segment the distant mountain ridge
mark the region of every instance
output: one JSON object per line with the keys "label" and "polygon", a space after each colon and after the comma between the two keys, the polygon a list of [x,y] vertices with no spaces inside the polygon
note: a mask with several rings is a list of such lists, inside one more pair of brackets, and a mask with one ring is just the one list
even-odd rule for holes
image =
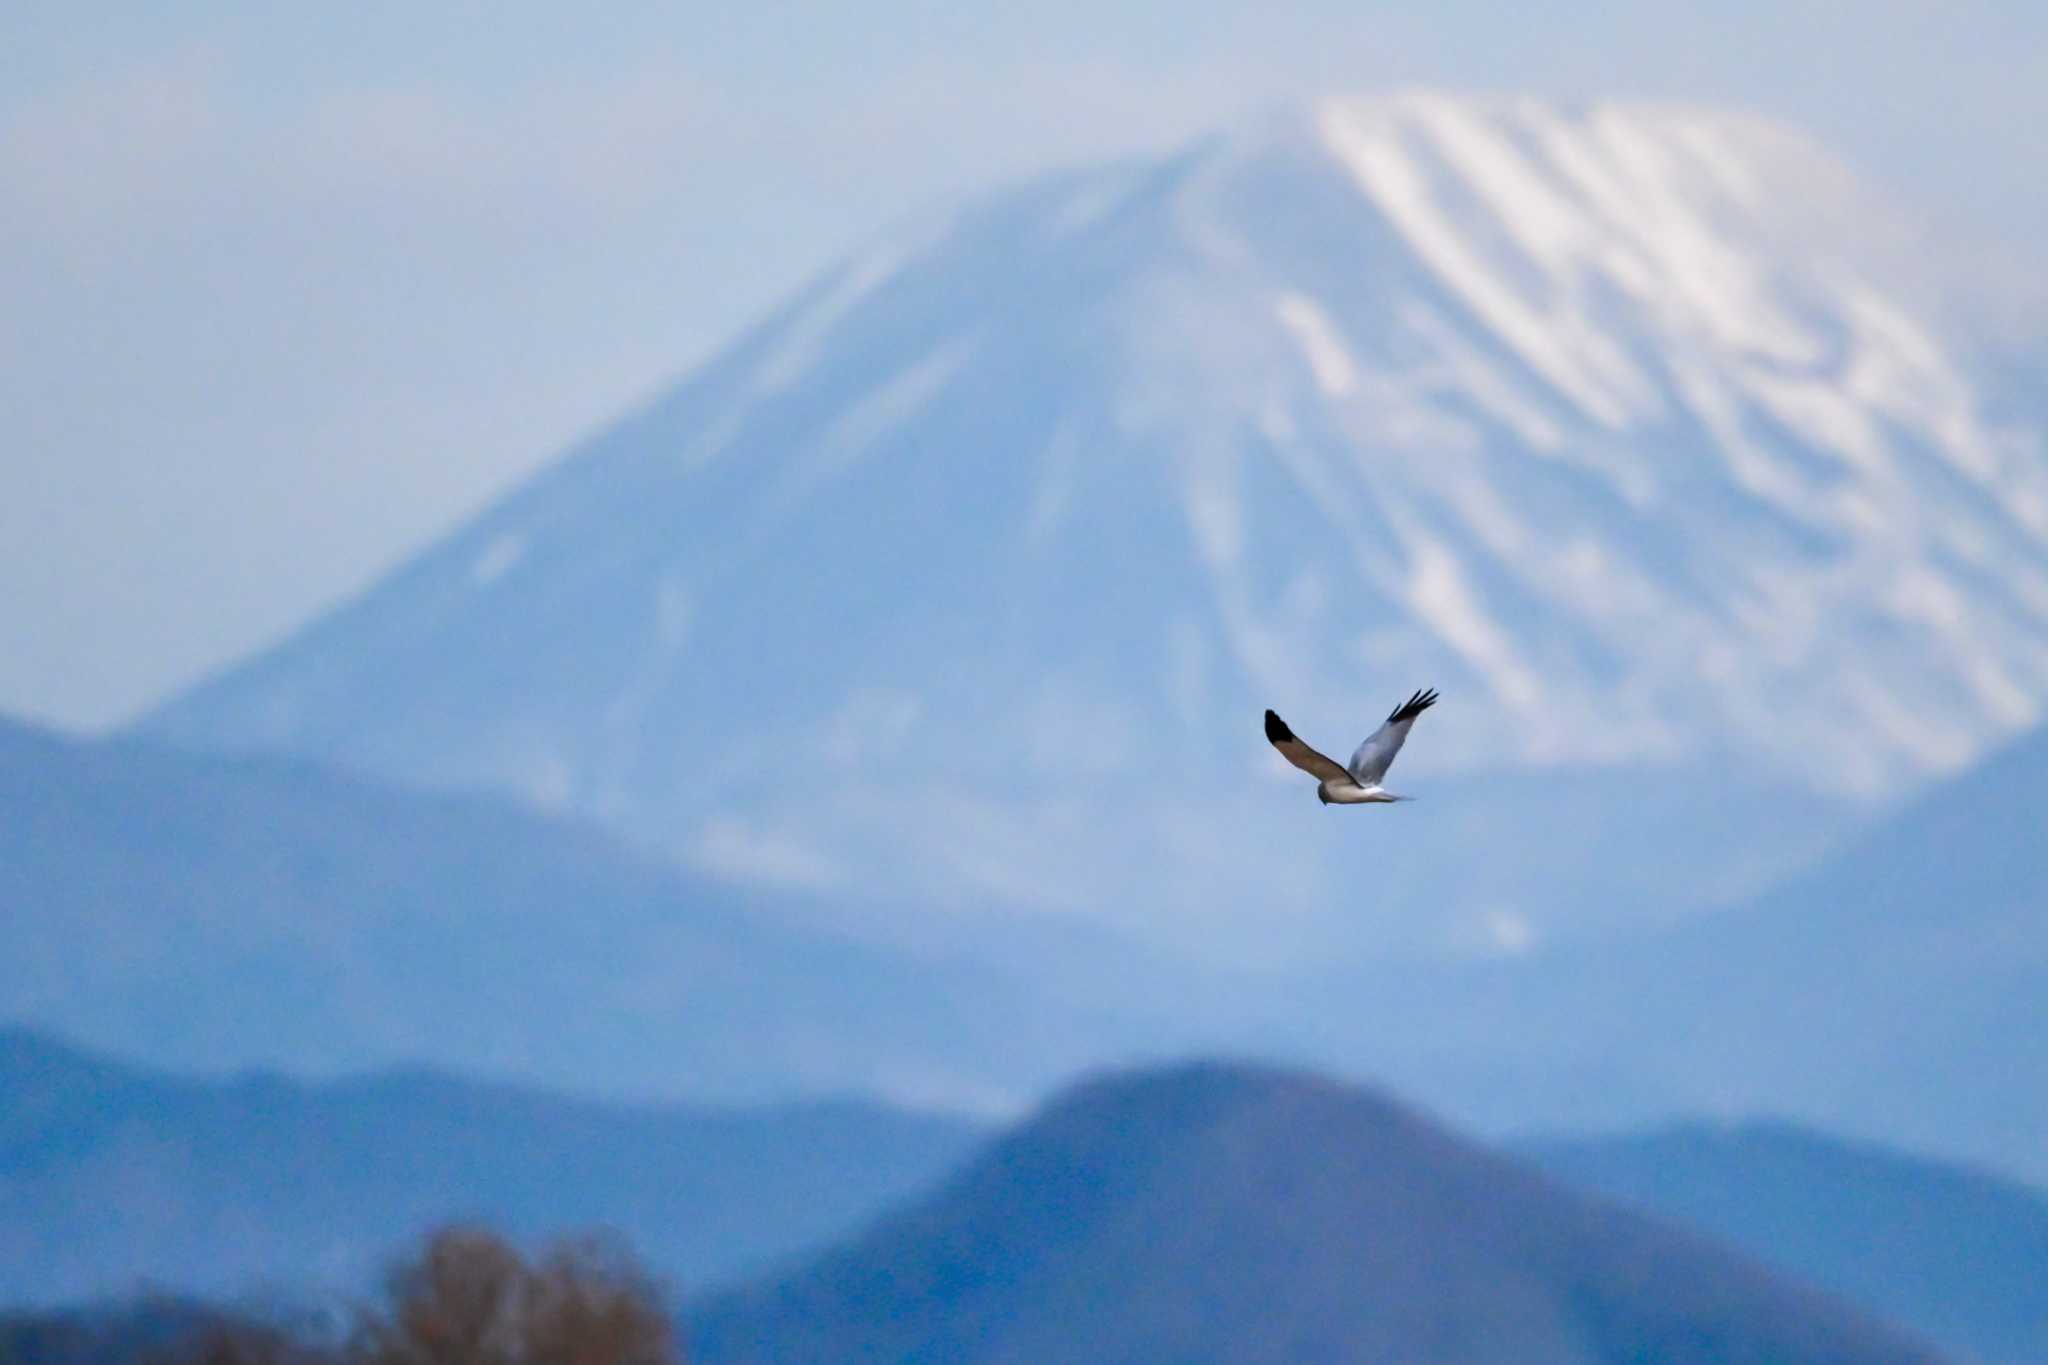
{"label": "distant mountain ridge", "polygon": [[1770,1362],[1934,1361],[1933,1351],[1820,1295],[1782,1284],[1738,1256],[1618,1208],[1585,1199],[1462,1141],[1367,1091],[1251,1066],[1199,1065],[1108,1077],[1067,1091],[941,1188],[778,1281],[704,1304],[690,1318],[693,1359],[707,1363],[944,1360],[969,1365],[1063,1359],[1115,1362],[1407,1361],[1427,1362]]}
{"label": "distant mountain ridge", "polygon": [[1682,1124],[1638,1135],[1603,1138],[1555,1138],[1517,1142],[1510,1150],[1559,1179],[1668,1217],[1736,1245],[1762,1262],[1909,1325],[1962,1358],[2019,1365],[2048,1360],[2048,1191],[2018,1186],[1977,1171],[1943,1165],[1886,1148],[1854,1144],[1777,1122],[1734,1125]]}
{"label": "distant mountain ridge", "polygon": [[[599,831],[494,800],[399,791],[300,762],[200,756],[133,743],[78,741],[0,720],[0,902],[8,921],[0,968],[0,1016],[159,1066],[206,1071],[274,1065],[317,1075],[421,1063],[616,1096],[744,1101],[860,1091],[946,1108],[987,1108],[1100,1055],[1157,1036],[1150,997],[1182,979],[1099,931],[1052,943],[1024,934],[966,945],[937,933],[893,946],[855,940],[833,929],[828,912],[799,891],[737,890],[638,853]],[[1055,997],[1030,971],[1062,962]]]}
{"label": "distant mountain ridge", "polygon": [[1260,1050],[1379,1076],[1485,1132],[1630,1127],[1672,1114],[1779,1115],[1839,1133],[1978,1163],[2048,1186],[2048,1014],[2048,842],[2040,837],[2040,812],[2048,807],[2048,728],[2011,743],[1968,772],[1923,791],[1807,870],[1743,904],[1673,927],[1433,971],[1339,967],[1301,981],[1256,1036]]}
{"label": "distant mountain ridge", "polygon": [[606,1105],[416,1070],[315,1085],[266,1074],[206,1082],[142,1073],[20,1030],[0,1028],[0,1306],[65,1305],[150,1289],[221,1300],[275,1292],[293,1300],[368,1292],[390,1257],[432,1226],[479,1219],[523,1239],[613,1229],[678,1292],[702,1292],[814,1247],[893,1200],[925,1187],[980,1142],[978,1125],[851,1100],[743,1109]]}
{"label": "distant mountain ridge", "polygon": [[[1690,109],[1411,94],[1308,104],[1165,156],[1039,180],[886,242],[821,280],[696,373],[296,637],[158,709],[142,730],[186,745],[292,752],[428,785],[494,788],[596,819],[717,873],[944,908],[995,903],[1172,925],[1229,956],[1298,936],[1355,877],[1360,848],[1405,838],[1441,866],[1455,851],[1416,810],[1311,827],[1270,791],[1256,717],[1276,705],[1310,742],[1345,748],[1413,686],[1437,685],[1446,697],[1401,763],[1410,783],[1528,774],[1590,784],[1580,857],[1559,875],[1537,867],[1555,842],[1501,830],[1488,859],[1520,893],[1372,897],[1370,937],[1404,950],[1525,942],[1629,906],[1635,791],[1737,785],[1710,821],[1671,820],[1658,841],[1674,912],[1747,891],[1815,849],[1797,812],[1815,791],[1867,798],[1952,772],[2041,716],[2048,697],[2048,414],[2009,407],[1975,376],[1967,348],[1855,264],[1855,240],[1884,214],[1813,144],[1757,118]],[[1254,898],[1279,913],[1217,927]],[[1284,878],[1254,855],[1283,849]]]}
{"label": "distant mountain ridge", "polygon": [[2048,847],[2040,815],[2048,808],[2048,728],[2006,746],[1967,773],[1930,789],[1815,867],[1735,910],[1679,929],[1637,958],[1642,998],[1661,998],[1667,1007],[1645,1029],[1660,1065],[1694,1078],[1702,1101],[1724,1112],[1791,1111],[1834,1129],[1920,1149],[1968,1156],[2048,1185],[2048,981]]}

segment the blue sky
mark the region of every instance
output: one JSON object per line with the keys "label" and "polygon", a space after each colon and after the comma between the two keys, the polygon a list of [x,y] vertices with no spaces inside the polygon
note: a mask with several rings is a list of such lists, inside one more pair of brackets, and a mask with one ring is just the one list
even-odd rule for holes
{"label": "blue sky", "polygon": [[596,19],[556,4],[67,4],[14,0],[0,24],[0,585],[0,709],[96,728],[288,628],[697,359],[795,283],[892,220],[1049,165],[1162,146],[1286,97],[1405,84],[1686,99],[1752,108],[1806,127],[1895,197],[2021,272],[2048,238],[2048,184],[2038,138],[2048,119],[2048,6],[2032,3],[1439,4],[1052,3],[983,13],[935,0],[744,6],[609,5]]}

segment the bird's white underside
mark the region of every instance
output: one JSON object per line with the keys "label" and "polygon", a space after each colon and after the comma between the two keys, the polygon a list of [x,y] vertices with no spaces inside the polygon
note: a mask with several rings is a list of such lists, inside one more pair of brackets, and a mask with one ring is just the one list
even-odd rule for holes
{"label": "bird's white underside", "polygon": [[1390,803],[1408,798],[1387,791],[1378,785],[1362,786],[1354,782],[1341,783],[1327,780],[1319,783],[1319,791],[1324,801],[1334,804]]}

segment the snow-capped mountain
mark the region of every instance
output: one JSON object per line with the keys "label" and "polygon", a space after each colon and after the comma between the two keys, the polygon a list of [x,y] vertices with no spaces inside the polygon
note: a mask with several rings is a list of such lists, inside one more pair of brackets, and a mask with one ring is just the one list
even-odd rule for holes
{"label": "snow-capped mountain", "polygon": [[[145,728],[187,744],[287,750],[423,783],[497,787],[600,818],[715,871],[942,906],[992,899],[1053,909],[1231,915],[1256,907],[1255,943],[1351,886],[1357,915],[1405,941],[1518,947],[1571,902],[1633,894],[1617,867],[1706,899],[1747,889],[1713,877],[1813,851],[1785,827],[1822,828],[1821,811],[1959,768],[2048,703],[2048,454],[2027,415],[1989,401],[1957,341],[1860,260],[1883,211],[1824,152],[1757,118],[1687,109],[1405,95],[1313,103],[1175,153],[1040,180],[866,250],[690,377],[294,639],[165,706]],[[1257,716],[1275,705],[1309,741],[1343,754],[1402,694],[1426,684],[1444,693],[1395,770],[1403,790],[1474,792],[1514,773],[1521,812],[1411,886],[1386,864],[1409,839],[1445,838],[1425,806],[1331,816],[1263,745]],[[1586,816],[1564,831],[1533,826],[1549,804]],[[1558,839],[1584,841],[1578,861],[1551,870]]]}

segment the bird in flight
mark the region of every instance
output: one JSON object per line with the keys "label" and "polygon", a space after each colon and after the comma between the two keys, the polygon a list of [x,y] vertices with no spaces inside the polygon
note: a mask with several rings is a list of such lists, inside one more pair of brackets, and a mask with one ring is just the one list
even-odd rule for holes
{"label": "bird in flight", "polygon": [[1438,700],[1433,688],[1418,691],[1392,712],[1385,723],[1357,747],[1347,768],[1302,742],[1273,710],[1265,711],[1265,731],[1268,739],[1288,762],[1319,779],[1318,798],[1324,804],[1384,803],[1412,799],[1386,791],[1380,784],[1418,716]]}

